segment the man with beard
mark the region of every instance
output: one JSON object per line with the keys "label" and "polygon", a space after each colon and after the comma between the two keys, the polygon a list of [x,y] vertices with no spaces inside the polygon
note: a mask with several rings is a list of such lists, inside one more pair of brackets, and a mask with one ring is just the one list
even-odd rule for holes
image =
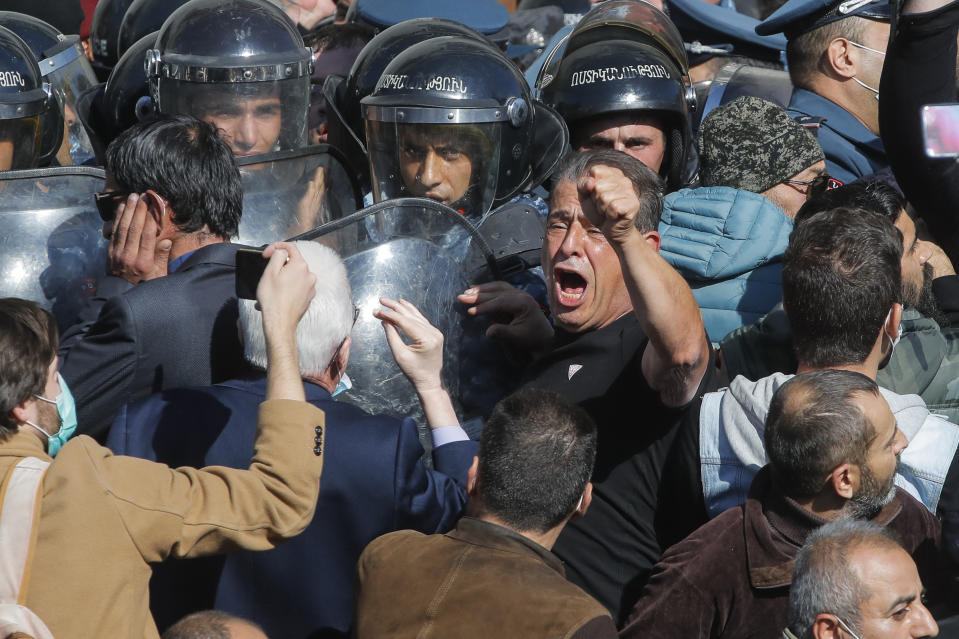
{"label": "man with beard", "polygon": [[[902,307],[902,235],[887,218],[855,208],[840,208],[819,213],[797,223],[783,258],[783,305],[791,327],[793,345],[798,361],[797,373],[826,369],[853,370],[874,380],[898,343]],[[776,373],[753,382],[741,376],[734,378],[727,389],[703,396],[697,425],[700,488],[709,518],[745,501],[751,480],[768,459],[763,440],[763,425],[772,395],[791,375]],[[879,387],[910,445],[904,454],[897,482],[935,513],[959,440],[959,427],[930,412],[919,396],[899,394]]]}
{"label": "man with beard", "polygon": [[[930,410],[944,415],[954,422],[959,422],[959,402],[950,386],[959,375],[959,329],[949,328],[959,314],[959,296],[956,291],[959,281],[949,260],[939,247],[932,243],[918,238],[916,225],[905,210],[905,202],[896,190],[880,180],[857,182],[823,193],[803,206],[796,218],[797,225],[819,212],[839,207],[852,207],[888,219],[902,233],[903,249],[901,259],[903,316],[901,342],[876,377],[880,386],[900,394],[915,394],[920,396]],[[755,325],[729,334],[721,342],[724,363],[731,379],[740,375],[756,381],[775,372],[795,372],[797,368],[789,322],[782,307],[778,306]]]}
{"label": "man with beard", "polygon": [[869,519],[896,532],[915,559],[927,584],[933,584],[940,524],[929,511],[893,483],[900,453],[907,447],[906,439],[875,381],[859,372],[827,369],[802,373],[783,384],[773,395],[765,421],[764,438],[770,461],[756,476],[746,502],[723,513],[668,550],[657,567],[621,637],[708,637],[769,638],[777,635],[786,622],[794,560],[807,536],[826,522],[843,518]]}

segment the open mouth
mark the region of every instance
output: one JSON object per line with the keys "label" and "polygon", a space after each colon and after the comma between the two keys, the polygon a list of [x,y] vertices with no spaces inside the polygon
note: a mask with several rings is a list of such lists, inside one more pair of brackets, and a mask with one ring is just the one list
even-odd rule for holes
{"label": "open mouth", "polygon": [[565,306],[576,306],[581,302],[585,294],[587,286],[587,281],[577,273],[568,271],[556,271],[556,275],[555,279],[557,291],[558,301]]}

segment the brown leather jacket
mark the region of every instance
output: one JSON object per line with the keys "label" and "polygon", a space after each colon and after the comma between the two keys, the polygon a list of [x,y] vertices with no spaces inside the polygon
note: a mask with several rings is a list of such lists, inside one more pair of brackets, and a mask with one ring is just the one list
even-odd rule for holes
{"label": "brown leather jacket", "polygon": [[390,637],[394,639],[413,638],[501,639],[506,638],[597,638],[616,637],[616,630],[607,610],[579,588],[565,579],[562,563],[551,552],[527,538],[507,528],[464,516],[453,531],[445,535],[427,535],[407,530],[381,536],[368,546],[359,561],[357,603],[354,631],[357,639]]}

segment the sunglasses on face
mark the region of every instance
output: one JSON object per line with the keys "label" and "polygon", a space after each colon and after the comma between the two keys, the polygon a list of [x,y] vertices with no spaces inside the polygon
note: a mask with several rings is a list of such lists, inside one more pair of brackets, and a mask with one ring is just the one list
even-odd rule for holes
{"label": "sunglasses on face", "polygon": [[99,215],[104,222],[111,222],[115,219],[117,209],[121,203],[125,201],[129,195],[121,192],[100,192],[94,194],[94,198]]}
{"label": "sunglasses on face", "polygon": [[796,180],[783,180],[783,183],[795,185],[799,185],[807,187],[806,193],[807,199],[817,197],[826,191],[835,188],[832,178],[829,175],[825,174],[817,177],[811,180],[806,181]]}

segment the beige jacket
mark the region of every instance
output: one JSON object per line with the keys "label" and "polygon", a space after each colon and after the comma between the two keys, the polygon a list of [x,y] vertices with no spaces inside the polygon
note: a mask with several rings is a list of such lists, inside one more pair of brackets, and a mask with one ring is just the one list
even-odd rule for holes
{"label": "beige jacket", "polygon": [[[149,564],[170,557],[194,557],[239,549],[267,549],[302,531],[311,521],[319,491],[324,414],[309,403],[275,399],[261,404],[255,454],[249,471],[219,467],[174,469],[141,459],[117,456],[85,435],[67,442],[51,465],[44,480],[37,545],[25,580],[27,588],[26,603],[47,625],[58,639],[103,638],[118,639],[159,637],[148,607]],[[4,477],[18,459],[29,456],[47,459],[38,436],[23,430],[0,444],[0,472]]]}

